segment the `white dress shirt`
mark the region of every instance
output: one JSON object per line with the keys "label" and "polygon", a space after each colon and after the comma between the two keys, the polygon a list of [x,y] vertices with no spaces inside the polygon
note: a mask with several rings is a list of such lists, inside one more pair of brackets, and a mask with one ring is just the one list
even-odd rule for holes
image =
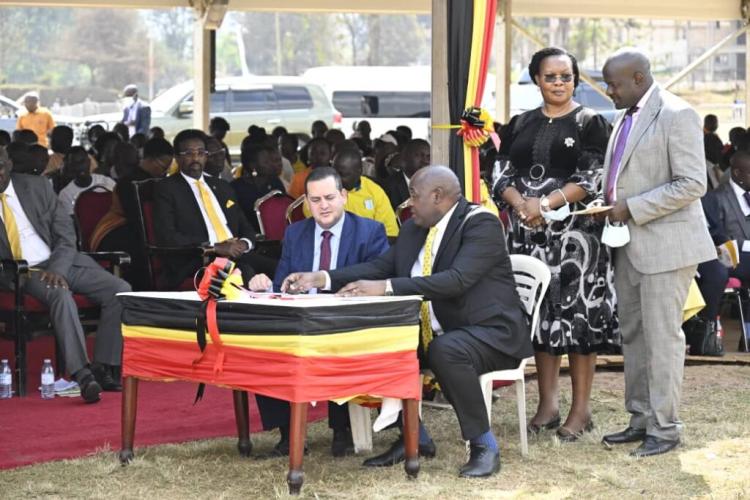
{"label": "white dress shirt", "polygon": [[[209,242],[212,244],[219,243],[218,237],[205,209],[197,183],[202,182],[206,190],[210,195],[211,202],[216,213],[227,234],[232,235],[232,230],[228,227],[225,215],[211,187],[205,181],[202,174],[201,179],[195,179],[179,172],[188,183],[191,188],[192,192],[199,207],[209,236]],[[249,242],[250,248],[252,246]]]}
{"label": "white dress shirt", "polygon": [[[346,213],[345,211],[340,220],[328,230],[332,233],[330,240],[331,252],[330,270],[335,270],[337,262],[338,254]],[[314,232],[314,244],[313,265],[312,272],[320,271],[320,264],[321,244],[323,240],[322,233],[325,229],[319,226],[316,221]],[[321,289],[327,291],[331,289],[330,276],[326,272],[326,285]],[[309,291],[310,294],[316,294],[318,290],[314,288]]]}
{"label": "white dress shirt", "polygon": [[[23,259],[27,261],[30,267],[48,260],[51,254],[51,249],[41,238],[31,224],[22,207],[13,186],[12,180],[5,191],[6,196],[6,200],[15,218],[18,229]],[[0,210],[0,218],[2,218],[2,210]]]}
{"label": "white dress shirt", "polygon": [[[457,202],[440,220],[436,225],[437,230],[433,242],[431,250],[431,261],[434,267],[435,258],[446,230],[448,223],[458,204]],[[423,264],[425,252],[425,246],[423,245],[411,270],[411,277],[423,277]],[[431,301],[429,307],[432,329],[435,336],[442,334],[443,330],[434,313]]]}
{"label": "white dress shirt", "polygon": [[750,216],[750,206],[746,200],[744,196],[745,190],[742,188],[730,178],[729,182],[737,199],[739,205],[745,217]]}

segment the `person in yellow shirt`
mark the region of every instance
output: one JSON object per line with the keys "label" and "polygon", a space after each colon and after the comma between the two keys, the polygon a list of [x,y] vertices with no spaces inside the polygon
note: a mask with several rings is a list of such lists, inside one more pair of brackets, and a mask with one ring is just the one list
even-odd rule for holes
{"label": "person in yellow shirt", "polygon": [[359,216],[375,220],[382,223],[389,238],[398,237],[399,229],[393,209],[387,196],[381,187],[370,179],[362,175],[362,163],[359,151],[344,149],[335,156],[333,166],[341,176],[343,186],[348,192],[348,198],[346,204],[346,210]]}
{"label": "person in yellow shirt", "polygon": [[24,105],[27,111],[19,116],[17,121],[16,128],[20,130],[26,129],[31,130],[35,133],[38,139],[38,143],[48,148],[47,133],[55,127],[55,123],[50,111],[46,108],[39,106],[39,95],[35,92],[28,92],[24,98]]}

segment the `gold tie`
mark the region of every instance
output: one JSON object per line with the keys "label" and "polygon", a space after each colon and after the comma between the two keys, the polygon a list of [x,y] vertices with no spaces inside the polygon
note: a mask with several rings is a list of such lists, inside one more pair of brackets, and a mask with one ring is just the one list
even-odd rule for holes
{"label": "gold tie", "polygon": [[215,210],[208,189],[203,182],[199,180],[197,183],[198,189],[206,212],[216,234],[219,243],[228,240],[230,237]]}
{"label": "gold tie", "polygon": [[7,201],[7,193],[0,193],[0,202],[2,205],[2,210],[3,220],[7,236],[9,242],[13,257],[16,260],[22,259],[22,252],[19,233],[15,217]]}
{"label": "gold tie", "polygon": [[[433,337],[433,332],[431,324],[429,305],[429,301],[423,301],[421,305],[420,314],[420,318],[423,350],[426,354],[428,345],[431,341]],[[422,277],[430,276],[432,272],[432,248],[437,232],[437,226],[432,226],[429,231],[425,241],[422,268]]]}

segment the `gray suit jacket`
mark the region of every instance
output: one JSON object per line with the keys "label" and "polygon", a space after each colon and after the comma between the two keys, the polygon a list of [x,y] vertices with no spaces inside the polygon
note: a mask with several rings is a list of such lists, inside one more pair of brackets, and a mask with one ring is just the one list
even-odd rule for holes
{"label": "gray suit jacket", "polygon": [[[632,217],[628,224],[631,240],[624,248],[634,268],[643,274],[654,274],[678,269],[716,258],[716,251],[710,237],[700,201],[706,190],[707,181],[703,147],[702,127],[698,114],[683,100],[657,86],[643,107],[632,129],[622,159],[616,188],[617,200],[626,200]],[[616,134],[613,132],[608,145],[602,179],[607,180]],[[617,131],[624,116],[622,111],[613,130]]]}
{"label": "gray suit jacket", "polygon": [[[49,181],[43,177],[15,173],[11,175],[12,183],[24,211],[29,221],[43,241],[50,247],[51,255],[48,261],[42,263],[36,266],[68,278],[68,272],[73,265],[99,268],[98,264],[89,257],[78,252],[76,246],[76,238],[72,220],[56,196]],[[6,233],[3,229],[0,233],[0,259],[12,259],[12,254]]]}
{"label": "gray suit jacket", "polygon": [[718,246],[729,240],[736,240],[741,249],[744,241],[750,240],[750,220],[744,214],[731,184],[727,182],[719,185],[716,189],[708,193],[703,199],[703,208],[709,223],[709,230],[714,242]]}

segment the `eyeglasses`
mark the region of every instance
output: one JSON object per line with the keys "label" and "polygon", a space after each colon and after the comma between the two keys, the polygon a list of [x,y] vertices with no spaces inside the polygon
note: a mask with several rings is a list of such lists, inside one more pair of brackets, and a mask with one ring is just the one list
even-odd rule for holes
{"label": "eyeglasses", "polygon": [[542,77],[546,83],[555,83],[559,78],[562,83],[570,83],[574,78],[574,74],[564,74],[560,75],[552,74],[546,74]]}
{"label": "eyeglasses", "polygon": [[195,157],[193,156],[204,157],[208,155],[207,150],[203,149],[188,149],[190,150],[183,151],[176,154],[178,157],[182,158]]}

